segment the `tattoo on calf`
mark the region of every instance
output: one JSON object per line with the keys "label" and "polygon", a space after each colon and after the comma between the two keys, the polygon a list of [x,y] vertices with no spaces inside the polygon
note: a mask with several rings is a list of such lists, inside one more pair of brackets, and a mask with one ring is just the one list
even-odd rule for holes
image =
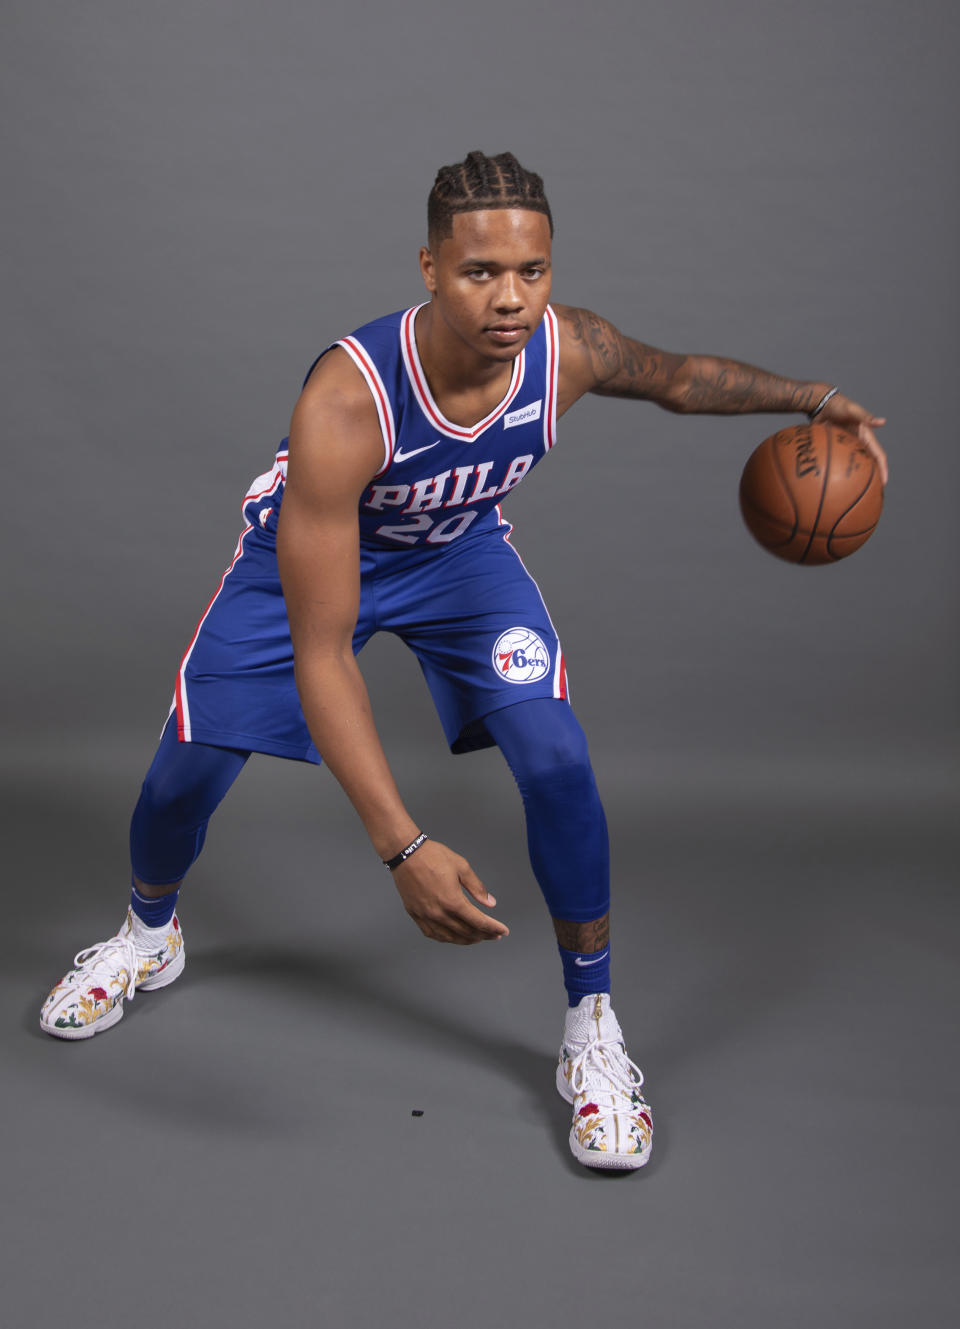
{"label": "tattoo on calf", "polygon": [[553,925],[558,943],[563,949],[584,954],[596,953],[606,948],[609,944],[610,935],[609,912],[602,917],[588,922],[578,922],[553,918]]}

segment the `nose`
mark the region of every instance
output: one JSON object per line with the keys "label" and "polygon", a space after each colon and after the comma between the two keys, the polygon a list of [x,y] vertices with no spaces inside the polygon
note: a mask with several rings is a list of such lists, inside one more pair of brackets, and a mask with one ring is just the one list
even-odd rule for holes
{"label": "nose", "polygon": [[508,271],[503,274],[496,292],[496,310],[501,313],[514,313],[522,309],[524,304],[522,286],[516,273]]}

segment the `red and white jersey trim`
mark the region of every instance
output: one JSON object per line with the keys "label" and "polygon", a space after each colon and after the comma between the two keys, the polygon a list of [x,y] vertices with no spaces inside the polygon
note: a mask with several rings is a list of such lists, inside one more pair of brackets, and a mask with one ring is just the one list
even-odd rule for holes
{"label": "red and white jersey trim", "polygon": [[427,418],[437,430],[459,440],[473,441],[493,423],[503,415],[516,396],[523,382],[525,365],[525,350],[515,359],[511,380],[506,395],[495,409],[475,426],[468,428],[452,423],[441,413],[432,396],[419,358],[414,329],[415,317],[424,304],[408,309],[403,316],[400,335],[402,354],[409,379],[418,403]]}
{"label": "red and white jersey trim", "polygon": [[192,730],[186,680],[186,669],[201,629],[219,595],[227,578],[242,555],[244,538],[253,527],[248,524],[244,529],[238,541],[231,563],[225,571],[216,590],[197,625],[183,658],[178,672],[175,695],[178,735],[179,741],[188,742],[192,741]]}
{"label": "red and white jersey trim", "polygon": [[557,317],[549,305],[544,315],[547,354],[546,359],[546,393],[543,417],[544,451],[548,451],[556,444],[557,404],[557,395],[559,363],[559,327]]}
{"label": "red and white jersey trim", "polygon": [[385,447],[385,460],[377,475],[383,474],[391,463],[395,446],[396,434],[394,419],[391,404],[383,382],[375,365],[367,352],[356,338],[349,336],[335,343],[346,351],[362,374],[374,399]]}
{"label": "red and white jersey trim", "polygon": [[248,503],[259,499],[275,491],[279,484],[286,479],[288,452],[284,450],[277,453],[274,465],[270,471],[262,473],[253,480],[244,498],[242,506],[242,512],[246,520],[245,510]]}
{"label": "red and white jersey trim", "polygon": [[253,528],[252,524],[246,520],[246,507],[249,502],[258,500],[276,491],[285,480],[288,452],[277,452],[274,468],[254,480],[243,500],[242,509],[246,523],[240,535],[232,560],[222,576],[216,590],[199,621],[180,664],[175,691],[174,703],[177,713],[178,738],[188,743],[192,738],[192,730],[186,680],[186,669],[198,637],[205,621],[222,590],[226,580],[243,554],[244,539]]}

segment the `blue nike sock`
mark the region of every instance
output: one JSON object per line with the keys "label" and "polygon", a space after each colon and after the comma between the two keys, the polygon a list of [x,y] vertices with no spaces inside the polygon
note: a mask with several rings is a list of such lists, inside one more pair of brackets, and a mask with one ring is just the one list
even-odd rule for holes
{"label": "blue nike sock", "polygon": [[569,951],[557,944],[562,963],[564,984],[568,995],[568,1002],[571,1007],[576,1006],[584,996],[610,992],[610,949],[609,944],[600,952],[592,954]]}
{"label": "blue nike sock", "polygon": [[160,928],[169,923],[174,914],[179,893],[178,888],[162,896],[149,898],[142,896],[133,886],[130,903],[133,912],[148,928]]}

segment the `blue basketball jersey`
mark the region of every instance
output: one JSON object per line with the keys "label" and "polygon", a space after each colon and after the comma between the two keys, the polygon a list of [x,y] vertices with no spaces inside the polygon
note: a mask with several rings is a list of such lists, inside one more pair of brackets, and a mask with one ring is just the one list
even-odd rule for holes
{"label": "blue basketball jersey", "polygon": [[[511,526],[501,517],[500,502],[553,445],[555,440],[558,349],[557,320],[551,308],[514,364],[504,400],[483,420],[468,429],[446,420],[434,402],[415,347],[415,308],[379,319],[338,342],[361,371],[376,404],[384,445],[384,463],[359,500],[361,571],[360,603],[353,644],[357,653],[376,631],[397,634],[417,654],[452,750],[465,751],[491,744],[483,717],[528,698],[568,698],[566,669],[559,639],[539,590],[509,540]],[[243,500],[245,525],[232,559],[181,660],[174,701],[179,739],[319,762],[298,699],[289,626],[276,559],[276,525],[286,479],[287,443],[285,439],[271,470],[256,478]]]}
{"label": "blue basketball jersey", "polygon": [[[413,325],[422,305],[375,320],[334,344],[344,349],[363,376],[375,403],[384,445],[384,463],[361,498],[359,510],[361,543],[375,547],[442,549],[468,532],[478,533],[501,525],[500,503],[555,443],[558,360],[558,326],[554,311],[548,307],[538,328],[514,363],[510,382],[503,400],[486,418],[469,428],[447,421],[434,401],[417,350]],[[272,470],[256,478],[243,503],[246,521],[267,528],[274,527],[285,482],[288,439],[284,439]]]}

